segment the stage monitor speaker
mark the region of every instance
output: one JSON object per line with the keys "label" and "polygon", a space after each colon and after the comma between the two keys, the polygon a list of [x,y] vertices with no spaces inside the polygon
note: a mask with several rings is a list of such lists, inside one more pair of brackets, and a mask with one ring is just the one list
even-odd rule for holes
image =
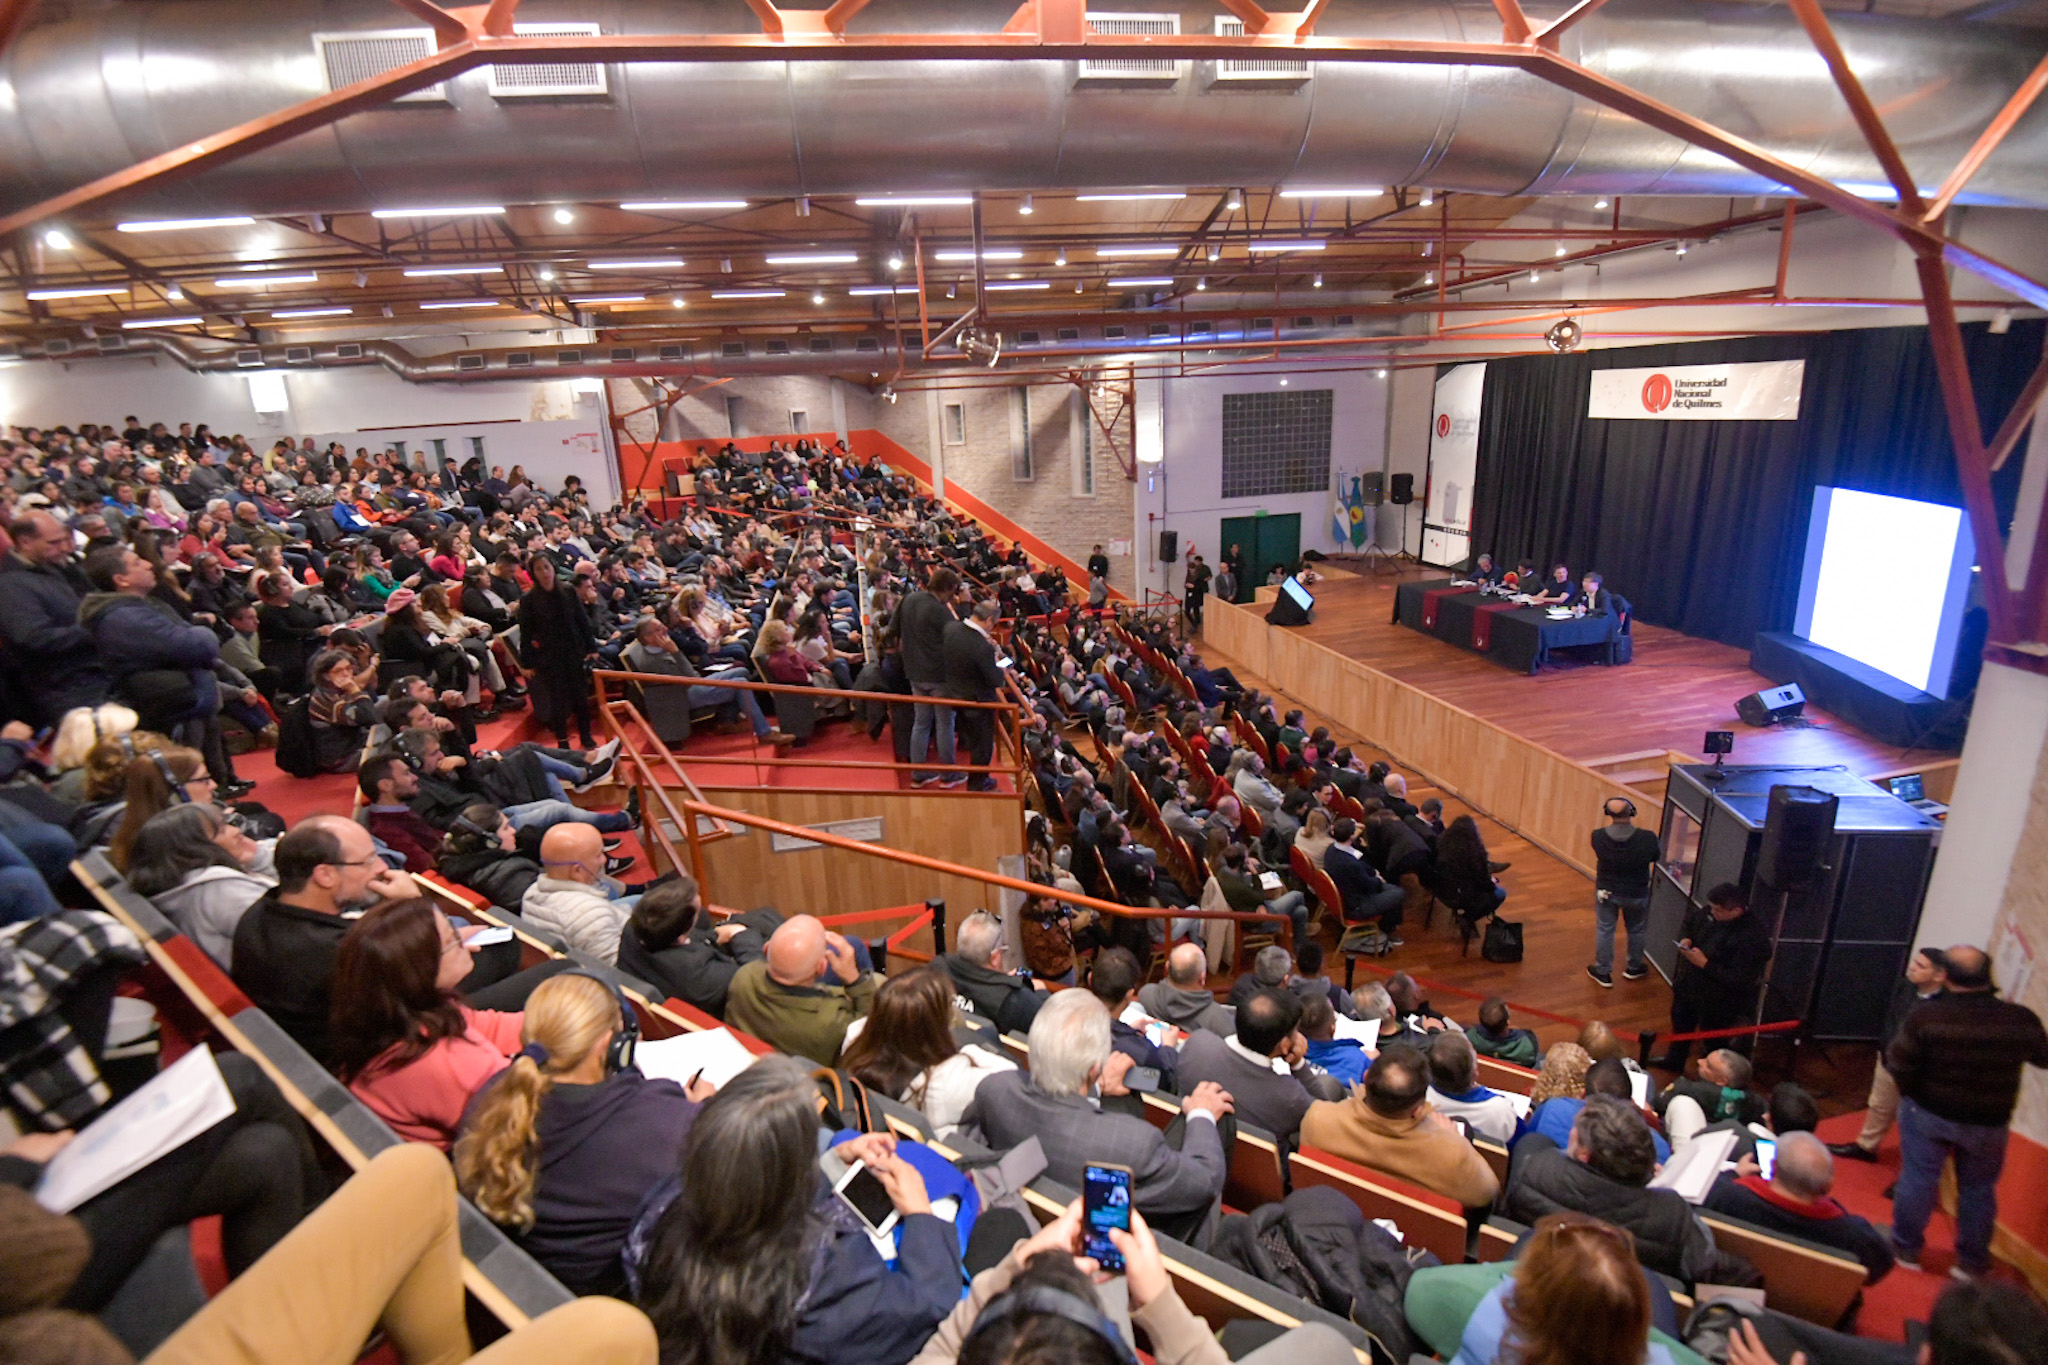
{"label": "stage monitor speaker", "polygon": [[1178,560],[1178,532],[1174,530],[1162,530],[1159,535],[1159,561],[1165,563],[1170,563]]}
{"label": "stage monitor speaker", "polygon": [[1778,891],[1795,892],[1810,889],[1824,874],[1824,862],[1833,840],[1839,797],[1812,787],[1780,784],[1771,787],[1756,876],[1759,882]]}
{"label": "stage monitor speaker", "polygon": [[1414,477],[1412,473],[1402,472],[1390,475],[1390,489],[1388,500],[1393,504],[1399,506],[1410,504],[1414,501]]}
{"label": "stage monitor speaker", "polygon": [[1378,507],[1385,499],[1385,475],[1383,471],[1373,470],[1363,474],[1361,478],[1362,503],[1368,507]]}
{"label": "stage monitor speaker", "polygon": [[1783,720],[1799,717],[1803,712],[1805,701],[1803,693],[1796,684],[1763,690],[1740,699],[1735,706],[1740,719],[1751,726],[1766,727]]}

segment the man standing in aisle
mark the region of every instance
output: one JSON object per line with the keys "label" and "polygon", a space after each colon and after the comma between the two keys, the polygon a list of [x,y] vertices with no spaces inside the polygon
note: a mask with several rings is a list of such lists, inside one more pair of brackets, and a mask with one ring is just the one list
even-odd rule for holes
{"label": "man standing in aisle", "polygon": [[[966,620],[948,622],[943,633],[944,696],[959,701],[996,702],[1000,699],[1003,676],[991,635],[1000,608],[993,598],[978,602]],[[986,709],[962,708],[957,723],[967,743],[969,763],[986,766],[993,761],[996,727],[995,713]],[[974,773],[967,784],[970,791],[991,791],[997,786],[992,776],[985,771]]]}
{"label": "man standing in aisle", "polygon": [[[955,708],[934,706],[928,699],[940,696],[944,692],[945,674],[944,634],[948,623],[957,620],[950,605],[959,585],[958,574],[948,566],[933,571],[926,588],[910,594],[898,610],[904,669],[916,698],[910,744],[911,763],[923,764],[936,736],[939,763],[950,765],[956,763]],[[963,786],[962,774],[919,771],[913,773],[913,785]]]}
{"label": "man standing in aisle", "polygon": [[1658,836],[1632,825],[1637,809],[1631,800],[1619,796],[1608,798],[1603,807],[1609,825],[1592,833],[1591,840],[1596,862],[1596,957],[1587,970],[1593,981],[1611,989],[1615,930],[1618,921],[1625,925],[1627,937],[1627,959],[1622,978],[1632,981],[1644,978],[1648,971],[1645,961],[1650,874],[1661,854]]}
{"label": "man standing in aisle", "polygon": [[1868,1093],[1866,1119],[1857,1138],[1849,1142],[1828,1144],[1828,1150],[1836,1156],[1866,1162],[1877,1162],[1877,1148],[1898,1114],[1900,1095],[1897,1083],[1884,1064],[1883,1049],[1897,1037],[1908,1015],[1919,1005],[1939,994],[1945,987],[1945,955],[1941,949],[1929,945],[1918,948],[1909,959],[1903,978],[1896,983],[1883,1028],[1883,1040]]}
{"label": "man standing in aisle", "polygon": [[1200,632],[1202,625],[1203,606],[1213,574],[1200,555],[1190,555],[1184,586],[1184,610],[1189,634]]}
{"label": "man standing in aisle", "polygon": [[[1745,893],[1734,883],[1723,883],[1709,890],[1707,907],[1689,912],[1678,945],[1680,962],[1673,987],[1672,1024],[1675,1033],[1728,1028],[1755,1018],[1762,978],[1773,949],[1768,930],[1749,910]],[[1651,1065],[1681,1073],[1691,1049],[1690,1042],[1672,1042],[1664,1056]]]}
{"label": "man standing in aisle", "polygon": [[1902,1167],[1895,1195],[1892,1245],[1899,1263],[1919,1270],[1926,1224],[1933,1209],[1942,1168],[1953,1157],[1957,1186],[1955,1277],[1976,1278],[1991,1269],[1990,1244],[1996,1217],[1996,1186],[2002,1171],[2009,1126],[2025,1066],[2048,1067],[2048,1031],[2031,1009],[1996,998],[1987,954],[1972,945],[1958,945],[1945,951],[1946,990],[1914,1008],[1887,1049],[1885,1064],[1899,1087]]}

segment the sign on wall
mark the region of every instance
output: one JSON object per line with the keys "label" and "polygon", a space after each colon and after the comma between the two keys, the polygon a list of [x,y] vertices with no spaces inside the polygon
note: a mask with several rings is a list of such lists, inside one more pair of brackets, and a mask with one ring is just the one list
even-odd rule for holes
{"label": "sign on wall", "polygon": [[1681,421],[1762,420],[1789,421],[1798,419],[1804,360],[1774,362],[1596,370],[1591,373],[1588,418]]}
{"label": "sign on wall", "polygon": [[1422,562],[1452,567],[1470,557],[1470,529],[1477,458],[1477,439],[1486,366],[1480,363],[1457,366],[1437,380],[1432,412],[1427,483],[1423,513]]}

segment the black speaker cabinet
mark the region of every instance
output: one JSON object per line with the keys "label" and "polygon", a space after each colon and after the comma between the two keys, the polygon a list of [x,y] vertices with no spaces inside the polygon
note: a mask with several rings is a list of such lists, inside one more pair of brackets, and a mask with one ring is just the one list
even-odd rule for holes
{"label": "black speaker cabinet", "polygon": [[1795,683],[1780,687],[1763,690],[1740,699],[1735,705],[1738,717],[1751,726],[1766,727],[1780,721],[1800,716],[1803,712],[1805,701],[1803,693]]}
{"label": "black speaker cabinet", "polygon": [[1378,507],[1385,500],[1385,473],[1379,470],[1372,470],[1364,473],[1361,478],[1361,492],[1363,504],[1369,507]]}
{"label": "black speaker cabinet", "polygon": [[1174,530],[1162,530],[1159,534],[1159,560],[1164,563],[1170,563],[1178,560],[1178,532]]}
{"label": "black speaker cabinet", "polygon": [[1756,874],[1760,882],[1779,891],[1807,891],[1820,877],[1831,846],[1839,801],[1836,796],[1806,785],[1775,785],[1769,793],[1766,822]]}
{"label": "black speaker cabinet", "polygon": [[1388,501],[1397,506],[1410,505],[1414,500],[1414,477],[1412,473],[1402,472],[1391,474],[1390,479]]}

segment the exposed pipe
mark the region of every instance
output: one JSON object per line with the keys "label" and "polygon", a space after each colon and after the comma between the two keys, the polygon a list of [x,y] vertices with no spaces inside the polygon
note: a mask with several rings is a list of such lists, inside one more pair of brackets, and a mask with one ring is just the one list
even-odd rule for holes
{"label": "exposed pipe", "polygon": [[[536,166],[545,166],[547,198],[600,200],[681,193],[783,196],[947,189],[980,190],[1377,181],[1492,194],[1782,194],[1782,187],[1536,78],[1504,67],[1313,61],[1302,81],[1218,82],[1214,61],[1182,62],[1178,79],[1131,89],[1077,82],[1074,62],[1040,60],[768,61],[609,64],[604,97],[566,102],[493,97],[485,68],[446,81],[445,99],[373,109],[140,197],[138,212],[291,214],[446,201],[522,202],[534,197]],[[195,0],[178,4],[120,4],[26,31],[0,58],[0,209],[15,208],[327,91],[313,36],[404,27],[388,0]],[[1781,8],[1641,0],[1607,5],[1561,36],[1561,53],[1694,116],[1749,133],[1774,155],[1841,184],[1884,186],[1885,177],[1796,19]],[[1833,26],[1918,182],[1938,185],[2027,80],[2045,50],[2040,34],[1929,20],[1838,15]],[[1341,1],[1319,17],[1318,36],[1496,42],[1502,25],[1491,4]],[[592,21],[616,35],[759,32],[738,0],[562,0],[534,19]],[[2048,208],[2048,110],[2036,104],[1969,183],[1964,201]],[[1015,0],[873,0],[854,21],[851,33],[993,34],[1015,13]],[[1156,10],[1156,0],[1093,0],[1094,11]],[[1754,110],[1769,107],[1774,127],[1757,128]]]}

